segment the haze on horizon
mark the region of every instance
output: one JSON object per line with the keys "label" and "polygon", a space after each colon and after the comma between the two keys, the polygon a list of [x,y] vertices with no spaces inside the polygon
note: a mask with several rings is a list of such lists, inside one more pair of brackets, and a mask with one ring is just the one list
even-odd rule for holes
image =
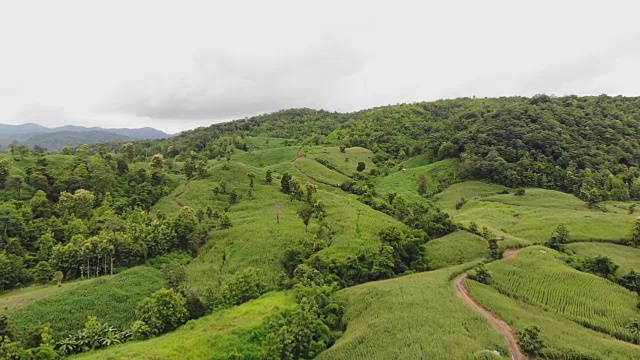
{"label": "haze on horizon", "polygon": [[242,1],[220,4],[209,2],[181,1],[92,2],[82,1],[27,1],[4,3],[0,12],[0,123],[17,124],[32,122],[51,127],[66,125],[113,127],[153,127],[170,133],[286,108],[308,107],[336,111],[351,111],[382,105],[470,96],[487,97],[536,94],[619,95],[640,95],[640,26],[637,21],[637,5],[630,1],[591,2],[542,0],[525,6],[513,1],[359,2]]}

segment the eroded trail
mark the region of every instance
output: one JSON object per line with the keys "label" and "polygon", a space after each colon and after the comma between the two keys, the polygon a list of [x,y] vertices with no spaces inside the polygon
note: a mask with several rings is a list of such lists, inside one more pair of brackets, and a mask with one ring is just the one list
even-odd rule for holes
{"label": "eroded trail", "polygon": [[181,200],[180,198],[189,191],[190,187],[190,182],[189,180],[185,180],[185,184],[184,188],[182,192],[176,196],[174,200],[176,205],[180,208],[182,208],[184,205]]}
{"label": "eroded trail", "polygon": [[[464,285],[467,275],[463,274],[454,279],[453,284],[454,291],[459,298],[468,305],[476,312],[485,318],[496,331],[501,334],[506,341],[511,355],[511,360],[528,360],[528,357],[525,356],[519,348],[517,343],[517,339],[514,332],[507,323],[490,312],[477,303],[475,301]],[[519,250],[509,250],[504,254],[504,258],[509,258],[515,256]]]}

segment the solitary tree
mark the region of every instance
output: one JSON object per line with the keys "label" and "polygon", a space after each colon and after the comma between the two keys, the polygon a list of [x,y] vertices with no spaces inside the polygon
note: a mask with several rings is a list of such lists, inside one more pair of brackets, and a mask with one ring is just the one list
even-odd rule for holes
{"label": "solitary tree", "polygon": [[53,274],[53,279],[56,283],[58,287],[61,287],[64,276],[62,272],[63,271],[55,271]]}
{"label": "solitary tree", "polygon": [[544,347],[544,343],[539,337],[540,330],[536,325],[531,327],[527,327],[523,332],[519,332],[517,341],[520,348],[529,356],[534,357],[540,354]]}
{"label": "solitary tree", "polygon": [[634,229],[632,233],[631,240],[631,244],[636,247],[640,245],[640,217],[637,217],[635,221]]}
{"label": "solitary tree", "polygon": [[569,232],[565,224],[560,224],[556,229],[549,240],[547,241],[546,245],[552,249],[560,251],[564,251],[564,245],[569,242]]}
{"label": "solitary tree", "polygon": [[360,172],[364,171],[366,167],[365,163],[363,162],[358,162],[357,167],[357,171]]}
{"label": "solitary tree", "polygon": [[250,172],[247,175],[249,179],[249,186],[252,190],[254,187],[254,180],[256,176],[254,173]]}
{"label": "solitary tree", "polygon": [[489,255],[492,260],[497,260],[501,258],[502,254],[499,249],[496,238],[488,239],[488,243]]}
{"label": "solitary tree", "polygon": [[306,204],[299,208],[297,212],[299,217],[303,222],[305,226],[305,232],[308,233],[308,226],[310,221],[314,214],[314,209],[311,205]]}
{"label": "solitary tree", "polygon": [[271,184],[273,179],[272,174],[272,169],[271,171],[270,169],[266,171],[265,179],[265,183],[267,184]]}
{"label": "solitary tree", "polygon": [[306,193],[306,199],[307,203],[311,204],[312,203],[313,193],[314,195],[317,191],[317,186],[309,182],[308,181],[305,185]]}
{"label": "solitary tree", "polygon": [[145,323],[149,328],[152,335],[158,335],[173,330],[186,321],[188,314],[186,308],[186,302],[183,296],[172,289],[161,289],[141,301],[136,311],[137,319]]}

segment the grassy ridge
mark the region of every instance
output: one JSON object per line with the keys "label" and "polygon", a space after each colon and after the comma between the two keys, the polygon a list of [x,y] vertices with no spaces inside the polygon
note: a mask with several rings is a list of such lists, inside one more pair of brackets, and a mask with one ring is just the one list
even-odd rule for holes
{"label": "grassy ridge", "polygon": [[256,331],[267,317],[295,306],[292,295],[284,293],[271,293],[262,297],[239,306],[203,317],[189,322],[175,331],[153,339],[141,342],[132,342],[98,351],[86,353],[71,358],[76,359],[116,360],[135,359],[145,360],[160,359],[216,359],[230,359],[234,353],[252,354],[257,358],[260,352],[260,346],[259,341],[256,337]]}
{"label": "grassy ridge", "polygon": [[383,196],[390,193],[396,193],[408,200],[421,200],[422,198],[418,192],[418,185],[417,180],[418,176],[424,176],[427,180],[429,193],[439,188],[439,181],[443,179],[455,182],[457,171],[453,160],[444,160],[435,163],[397,171],[379,180],[376,185],[377,192]]}
{"label": "grassy ridge", "polygon": [[18,333],[23,333],[39,323],[50,322],[55,338],[61,338],[81,329],[89,316],[96,316],[102,321],[121,329],[129,327],[135,316],[135,310],[139,301],[153,292],[161,288],[164,282],[159,271],[149,267],[136,267],[113,276],[100,277],[89,282],[83,282],[43,299],[9,311],[9,315]]}
{"label": "grassy ridge", "polygon": [[257,167],[265,167],[287,162],[291,162],[295,157],[297,147],[290,146],[290,147],[271,148],[262,150],[246,152],[232,156],[233,161],[240,162]]}
{"label": "grassy ridge", "polygon": [[591,243],[573,243],[566,246],[567,249],[573,251],[578,255],[591,257],[600,256],[609,256],[619,267],[616,274],[623,275],[632,270],[640,273],[640,249],[616,244],[589,242]]}
{"label": "grassy ridge", "polygon": [[461,264],[486,257],[487,253],[487,243],[483,238],[465,231],[457,231],[441,238],[435,239],[428,242],[423,246],[426,252],[427,265],[430,270]]}
{"label": "grassy ridge", "polygon": [[578,323],[623,339],[631,339],[632,335],[625,326],[629,320],[637,317],[637,295],[614,283],[594,275],[578,271],[565,265],[555,251],[539,246],[534,246],[523,250],[515,257],[492,263],[486,265],[492,275],[492,286],[502,293],[549,311],[563,316]]}
{"label": "grassy ridge", "polygon": [[301,172],[315,181],[332,186],[336,186],[351,181],[350,178],[336,171],[332,170],[312,159],[305,157],[301,157],[295,161],[295,166]]}
{"label": "grassy ridge", "polygon": [[[228,214],[233,225],[230,229],[213,231],[207,244],[188,266],[187,273],[190,286],[197,290],[201,290],[249,266],[258,267],[266,281],[272,283],[283,270],[281,262],[283,252],[289,246],[303,240],[307,236],[304,225],[295,212],[302,206],[301,202],[291,201],[288,196],[280,192],[280,183],[276,181],[270,185],[264,184],[264,170],[232,161],[227,164],[228,170],[223,169],[223,163],[211,167],[207,179],[190,181],[190,190],[180,197],[181,203],[204,211],[208,205],[220,211],[228,204],[228,195],[214,195],[213,190],[223,179],[227,184],[227,192],[234,190],[244,198],[239,203],[230,207]],[[315,196],[326,205],[327,220],[334,229],[336,234],[330,247],[321,251],[321,256],[343,258],[363,250],[376,249],[379,245],[378,232],[388,226],[404,226],[396,220],[361,203],[353,196],[321,190]],[[162,199],[153,210],[173,214],[179,210],[173,198],[185,188],[181,186],[172,194]],[[248,171],[256,174],[255,186],[252,200],[246,195],[249,188]],[[308,236],[313,236],[318,227],[317,220],[311,220]],[[226,253],[226,262],[224,266],[222,259]],[[358,235],[357,226],[361,229]]]}
{"label": "grassy ridge", "polygon": [[510,298],[501,294],[490,286],[467,280],[466,285],[472,294],[475,301],[509,323],[517,331],[522,331],[526,328],[535,325],[541,329],[540,336],[546,346],[542,353],[548,358],[557,359],[606,359],[629,360],[640,358],[640,347],[613,338],[609,336],[586,328],[558,314]]}
{"label": "grassy ridge", "polygon": [[[620,212],[605,212],[589,209],[586,204],[572,195],[550,190],[536,189],[527,189],[525,196],[516,196],[512,194],[498,194],[504,187],[478,182],[466,182],[454,185],[437,195],[438,204],[458,222],[468,225],[472,220],[480,226],[487,226],[491,231],[512,241],[524,243],[531,242],[543,242],[549,239],[554,229],[561,223],[567,224],[572,241],[618,241],[628,236],[636,216]],[[459,210],[455,210],[455,203],[463,197],[467,202]]]}
{"label": "grassy ridge", "polygon": [[346,305],[345,319],[348,323],[346,332],[334,345],[319,356],[319,360],[340,359],[475,359],[474,354],[488,350],[498,350],[505,355],[506,350],[503,340],[484,319],[455,297],[448,278],[451,273],[459,268],[449,268],[382,281],[364,284],[342,290],[339,295]]}
{"label": "grassy ridge", "polygon": [[0,311],[5,310],[12,310],[60,293],[67,291],[81,285],[85,285],[97,279],[94,279],[83,280],[64,283],[64,286],[58,287],[54,285],[32,285],[25,288],[17,289],[3,293],[0,297]]}
{"label": "grassy ridge", "polygon": [[360,161],[366,164],[363,173],[367,173],[371,170],[376,168],[376,166],[371,159],[372,159],[374,155],[372,151],[368,149],[360,147],[356,147],[346,148],[344,153],[340,152],[339,147],[323,147],[310,150],[306,153],[306,157],[313,159],[320,159],[329,163],[333,169],[347,176],[352,176],[353,173],[357,172],[357,166]]}

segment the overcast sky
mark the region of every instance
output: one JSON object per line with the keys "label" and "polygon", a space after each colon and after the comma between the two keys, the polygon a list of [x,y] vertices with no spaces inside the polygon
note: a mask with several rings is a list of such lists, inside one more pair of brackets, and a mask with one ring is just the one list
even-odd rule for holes
{"label": "overcast sky", "polygon": [[346,111],[390,104],[469,96],[601,94],[640,96],[640,6],[633,1],[412,1],[206,1],[21,1],[0,1],[0,124],[35,122],[46,126],[75,125],[114,127],[152,127],[172,132],[286,108],[307,107]]}

